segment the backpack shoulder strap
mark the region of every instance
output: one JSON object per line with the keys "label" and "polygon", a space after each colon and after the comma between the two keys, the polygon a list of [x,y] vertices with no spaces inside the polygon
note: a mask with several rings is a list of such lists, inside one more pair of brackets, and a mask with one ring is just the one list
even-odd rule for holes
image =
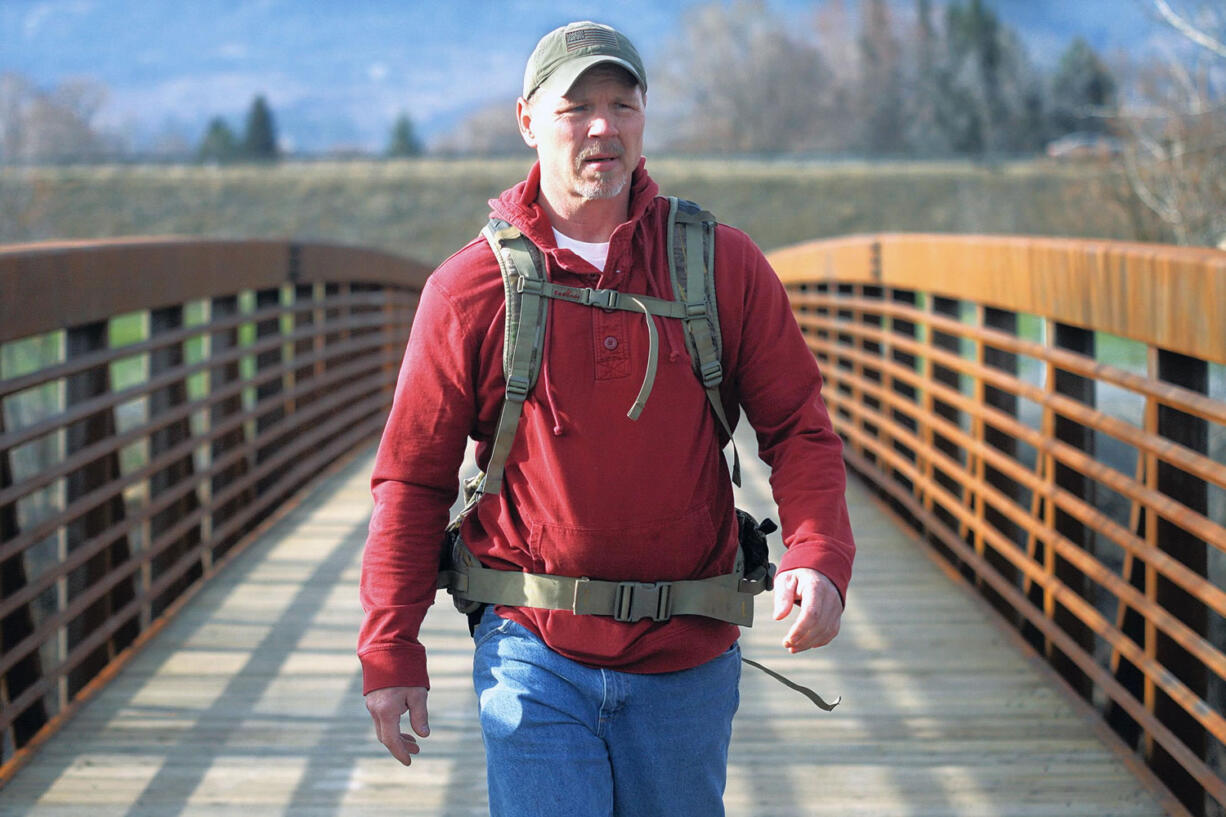
{"label": "backpack shoulder strap", "polygon": [[524,289],[522,280],[544,281],[544,265],[537,248],[523,236],[519,229],[505,221],[494,218],[481,230],[499,264],[503,280],[506,308],[503,366],[506,385],[506,394],[485,473],[462,512],[462,518],[484,494],[499,494],[504,471],[525,401],[539,374],[549,302],[532,288]]}
{"label": "backpack shoulder strap", "polygon": [[[722,346],[714,274],[716,218],[691,201],[670,197],[667,227],[667,250],[674,293],[677,300],[685,303],[686,315],[684,319],[686,343],[695,373],[701,382],[713,411],[723,430],[731,441],[732,429],[719,395],[719,387],[723,379],[721,356]],[[740,487],[739,455],[733,442],[732,481]]]}

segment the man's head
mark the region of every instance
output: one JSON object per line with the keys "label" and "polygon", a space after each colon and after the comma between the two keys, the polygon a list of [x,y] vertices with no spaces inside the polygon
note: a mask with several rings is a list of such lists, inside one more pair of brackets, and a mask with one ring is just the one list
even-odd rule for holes
{"label": "man's head", "polygon": [[645,108],[646,73],[635,47],[623,35],[609,27],[589,22],[577,22],[557,29],[540,40],[525,70],[524,95],[517,103],[517,116],[524,141],[537,151],[541,166],[542,192],[555,208],[573,208],[591,200],[614,199],[628,192],[629,181],[641,155]]}
{"label": "man's head", "polygon": [[564,95],[585,70],[601,64],[616,64],[629,72],[645,94],[647,86],[645,68],[634,45],[623,34],[608,26],[588,21],[569,23],[552,31],[541,38],[526,65],[522,97],[530,101],[538,90],[551,94]]}

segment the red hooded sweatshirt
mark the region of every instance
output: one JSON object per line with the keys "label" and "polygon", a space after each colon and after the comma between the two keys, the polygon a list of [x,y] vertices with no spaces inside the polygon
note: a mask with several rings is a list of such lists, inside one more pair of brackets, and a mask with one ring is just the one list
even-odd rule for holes
{"label": "red hooded sweatshirt", "polygon": [[[648,361],[648,332],[643,315],[551,300],[541,374],[524,407],[499,496],[483,498],[461,529],[466,545],[488,567],[607,580],[652,582],[703,578],[733,572],[738,544],[731,481],[722,449],[725,440],[687,353],[681,321],[654,317],[660,335],[659,368],[649,399],[637,422],[625,415],[638,393]],[[433,599],[442,539],[468,437],[476,439],[478,466],[487,462],[503,398],[504,290],[498,265],[485,239],[475,239],[435,270],[422,293],[372,477],[374,505],[362,567],[361,600],[366,614],[358,642],[366,692],[388,686],[428,686],[425,649],[417,639],[421,622]],[[757,433],[760,456],[768,465],[786,547],[780,568],[812,567],[831,579],[845,599],[855,549],[844,497],[845,477],[840,444],[821,399],[819,369],[795,321],[784,289],[758,248],[739,230],[718,226],[715,269],[724,374],[721,397],[731,421],[739,405]],[[633,177],[629,219],[613,232],[604,272],[556,244],[550,222],[538,204],[539,169],[490,204],[494,214],[515,225],[543,251],[551,281],[673,299],[665,240],[668,205],[641,162]],[[563,611],[499,607],[498,613],[525,625],[560,654],[588,665],[648,674],[692,668],[724,652],[738,636],[737,626],[699,616],[629,623]]]}

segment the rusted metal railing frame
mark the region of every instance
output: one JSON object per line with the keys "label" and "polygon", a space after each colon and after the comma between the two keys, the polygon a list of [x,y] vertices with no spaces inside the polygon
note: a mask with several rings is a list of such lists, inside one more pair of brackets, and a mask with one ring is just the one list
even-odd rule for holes
{"label": "rusted metal railing frame", "polygon": [[[947,367],[1032,401],[1041,407],[1084,422],[1129,444],[1141,451],[1226,489],[1226,467],[1199,453],[1124,423],[1102,412],[1058,395],[1049,396],[1043,389],[1001,374],[998,370],[937,350],[929,350],[932,359]],[[1211,543],[1220,542],[1223,529],[1204,516],[1155,491],[1145,489],[1141,495],[1148,506],[1178,525],[1188,527]],[[1209,405],[1196,394],[1173,387],[1162,389],[1152,387],[1146,390],[1151,395],[1160,395],[1163,403],[1211,418],[1220,416],[1226,424],[1226,407]],[[969,328],[964,336],[970,338],[993,337],[996,344],[1046,359],[1042,349],[1026,341],[1009,341],[989,330]],[[1114,472],[1088,458],[1080,457],[1074,462],[1061,461],[1063,464],[1092,470],[1095,475],[1111,481],[1112,487],[1126,485],[1132,481],[1128,476]],[[885,333],[878,329],[848,325],[841,327],[841,334],[850,337],[883,338]],[[1029,436],[1021,424],[1010,424],[1014,436],[1026,435],[1028,443],[1040,447],[1044,438],[1040,435]],[[904,368],[893,375],[913,380],[916,386],[923,384],[913,370]],[[905,344],[918,352],[924,347],[916,342],[894,340],[895,344]],[[935,324],[947,331],[952,327],[946,322],[936,320]],[[1136,497],[1139,488],[1124,488],[1130,497]],[[838,354],[857,356],[844,348],[839,348]],[[959,399],[950,392],[942,391],[943,395],[951,400]],[[1219,546],[1226,552],[1226,541]]]}
{"label": "rusted metal railing frame", "polygon": [[[1152,364],[1148,377],[1106,366],[1084,355],[1095,339],[1085,327],[1148,344],[1153,358],[1163,346],[1219,363],[1226,362],[1226,321],[1207,318],[1226,295],[1226,253],[1106,242],[979,237],[885,235],[817,242],[772,254],[771,260],[790,290],[798,316],[829,381],[828,400],[849,442],[848,458],[870,474],[881,473],[879,486],[914,518],[956,564],[972,564],[972,581],[988,584],[1042,636],[1038,648],[1085,697],[1093,683],[1142,727],[1147,757],[1156,762],[1155,744],[1176,760],[1166,771],[1188,775],[1208,794],[1223,803],[1226,783],[1199,758],[1206,749],[1191,729],[1194,751],[1153,715],[1159,692],[1198,728],[1224,745],[1223,719],[1160,664],[1154,646],[1164,641],[1192,651],[1196,671],[1223,674],[1223,654],[1206,640],[1207,629],[1188,626],[1163,608],[1154,594],[1162,576],[1206,609],[1223,616],[1226,594],[1161,549],[1155,518],[1191,528],[1199,547],[1226,549],[1225,530],[1197,507],[1189,508],[1160,490],[1154,473],[1161,466],[1189,473],[1203,485],[1223,486],[1226,469],[1204,453],[1204,441],[1186,446],[1161,433],[1155,417],[1168,406],[1206,423],[1226,424],[1226,404],[1205,395],[1203,375],[1189,389],[1160,382]],[[927,420],[909,442],[921,447],[909,458],[895,453],[901,429],[890,424],[892,412],[913,410],[914,401],[893,401],[889,390],[856,378],[854,370],[882,366],[885,360],[856,360],[865,345],[886,338],[878,325],[894,319],[883,314],[851,327],[866,308],[923,323],[923,340],[913,347],[923,365],[884,370],[883,377],[916,383]],[[987,381],[1035,403],[1040,411],[1037,430],[1002,410],[991,416],[991,424],[1034,447],[1033,469],[975,439],[984,422],[982,402],[957,393],[968,377],[976,391]],[[1087,614],[1094,608],[1074,587],[1090,580],[1117,601],[1115,622],[1095,621],[1115,632],[1108,669],[1099,667],[1078,615],[1061,615],[1066,604]],[[1049,375],[1041,388],[989,366],[967,367],[961,351],[949,353],[951,334],[982,349],[988,345],[1033,358]],[[1069,377],[1119,384],[1147,400],[1146,419],[1140,428],[1101,413]],[[1137,455],[1136,472],[1123,475],[1094,461],[1086,433],[1074,430],[1086,424],[1131,446]],[[1048,327],[1046,342],[1037,344],[985,326],[985,306],[1045,317]],[[981,536],[1004,554],[1031,557],[1019,583],[995,575],[973,545]],[[952,490],[939,469],[963,476],[988,463],[1011,474],[1030,505],[971,476]],[[1087,529],[1119,546],[1126,562],[1122,579],[1077,545]],[[1098,480],[1132,504],[1128,529],[1091,504]],[[920,291],[927,302],[917,313],[899,312],[889,297],[855,297],[861,286]],[[1022,547],[993,529],[981,534],[980,515],[989,504],[1003,509],[1026,534]],[[1132,693],[1114,676],[1123,651],[1130,666],[1140,662],[1143,685]],[[1125,637],[1124,611],[1144,612],[1144,633]],[[959,412],[957,422],[932,423],[933,407],[949,403]],[[948,316],[956,303],[975,303],[979,318],[968,322]],[[1145,568],[1144,590],[1137,590],[1126,580],[1134,559]],[[918,481],[914,496],[900,489],[891,475],[901,472]],[[853,391],[881,402],[877,412],[846,397]],[[1144,315],[1117,306],[1124,292],[1133,295]],[[944,368],[952,363],[963,383],[951,388]],[[936,454],[932,441],[947,435],[955,441]],[[1089,485],[1066,484],[1060,473],[1073,473]],[[879,425],[885,430],[874,437],[864,429]],[[960,521],[936,519],[953,510]],[[959,426],[969,416],[970,434]]]}
{"label": "rusted metal railing frame", "polygon": [[[931,429],[958,443],[964,450],[968,449],[994,467],[1025,483],[1030,490],[1043,492],[1043,496],[1054,506],[1073,514],[1086,524],[1102,522],[1114,526],[1102,513],[1079,497],[1049,484],[1046,480],[1029,472],[1005,454],[943,418],[936,417],[928,423]],[[933,393],[969,414],[981,413],[1004,430],[1033,445],[1045,455],[1070,467],[1101,468],[1099,464],[1086,458],[1084,453],[1064,443],[1044,438],[1040,432],[995,409],[982,407],[973,400],[943,387],[933,387]],[[1127,551],[1152,562],[1167,579],[1204,598],[1218,612],[1226,617],[1226,592],[1186,568],[1157,549],[1151,549],[1139,538],[1116,526],[1114,530],[1098,529]],[[944,451],[938,455],[930,452],[922,462],[944,461],[951,471],[958,464]],[[829,401],[848,411],[855,411],[858,404],[836,395]],[[895,372],[896,378],[905,379],[910,376],[905,368]],[[837,382],[839,374],[827,378]],[[1139,485],[1138,492],[1148,490]],[[919,382],[918,377],[911,376],[915,383]],[[1138,494],[1143,499],[1147,494]]]}
{"label": "rusted metal railing frame", "polygon": [[[284,375],[281,370],[273,370],[241,382],[234,382],[210,392],[206,397],[178,406],[134,429],[104,439],[13,487],[0,492],[0,506],[16,501],[44,488],[74,469],[100,456],[112,454],[175,421],[180,421],[238,395],[252,384]],[[25,444],[58,431],[63,426],[52,421],[40,425],[37,433],[29,433],[33,425],[7,438],[0,434],[0,447],[10,448]],[[116,401],[113,396],[100,400],[99,405],[112,408],[118,404],[138,398],[144,393],[143,383],[126,390],[123,400]],[[212,367],[209,360],[183,369],[190,377]],[[240,354],[231,350],[217,359],[223,362],[236,362]],[[343,379],[343,375],[317,382],[317,386],[328,385]],[[313,354],[299,361],[313,363],[324,358]],[[357,349],[376,348],[376,343],[354,344]],[[10,545],[0,546],[0,559],[9,551]],[[237,425],[229,421],[225,430],[233,430]],[[10,446],[3,445],[6,439],[16,441]],[[212,438],[218,436],[207,431],[205,436]],[[251,415],[243,413],[244,419],[251,419]]]}
{"label": "rusted metal railing frame", "polygon": [[[1075,562],[1083,570],[1108,577],[1106,586],[1117,598],[1126,599],[1164,625],[1170,635],[1183,641],[1193,639],[1197,644],[1185,644],[1226,678],[1226,657],[1203,638],[1188,632],[1181,623],[1141,596],[1129,585],[1097,562],[1090,564],[1088,556],[1076,549],[1075,543],[1038,525],[1028,511],[996,489],[984,486],[983,497],[995,500],[993,507],[1033,535],[1040,537],[1056,553]],[[929,427],[948,437],[1042,497],[1050,504],[1073,513],[1079,510],[1093,510],[1083,500],[1056,488],[1050,481],[1021,467],[1005,453],[944,420],[930,416]],[[1067,444],[1048,438],[996,409],[977,406],[972,400],[946,392],[941,397],[957,400],[963,410],[981,414],[1008,433],[1026,439],[1053,461],[1065,461],[1070,467],[1085,466],[1089,461],[1075,458],[1085,455]],[[1163,564],[1169,579],[1192,593],[1201,594],[1214,609],[1226,616],[1226,593],[1167,556]],[[917,470],[922,472],[924,463],[941,462],[949,471],[958,465],[946,453],[929,451],[923,461],[917,461]],[[850,411],[869,413],[884,421],[887,416],[882,412],[866,408],[861,410],[858,403],[834,395],[831,402]],[[893,408],[898,401],[878,386],[864,385],[864,390],[881,399],[884,405]],[[912,379],[918,387],[920,381],[904,367],[893,372],[900,379]],[[1147,560],[1158,560],[1162,552],[1147,549],[1135,554]],[[907,441],[922,445],[923,435],[908,432]],[[836,381],[841,377],[837,373],[829,377]],[[877,438],[879,444],[890,442]]]}
{"label": "rusted metal railing frame", "polygon": [[[1190,712],[1206,711],[1198,719],[1213,721],[1207,725],[1215,735],[1226,735],[1226,722],[1185,686],[1144,654],[1144,650],[1112,627],[1083,600],[1055,577],[1046,576],[1041,566],[1030,562],[1018,554],[1014,543],[986,524],[981,531],[984,544],[1010,559],[1011,563],[1060,602],[1073,608],[1095,625],[1096,632],[1124,655],[1136,663],[1156,687],[1164,688]],[[1051,637],[1045,612],[1026,597],[1023,591],[988,567],[987,556],[972,550],[959,536],[959,553],[978,567],[984,581],[993,584],[997,593],[1001,592],[1001,584],[1016,591],[1017,596],[1009,599],[1025,619]],[[882,441],[857,429],[848,432],[854,447],[850,458],[862,467],[881,469],[881,463],[918,478],[920,471]],[[984,483],[981,496],[1016,522],[1026,524],[1027,516],[1006,495]],[[940,498],[948,500],[945,507],[969,525],[980,524],[945,487],[936,486],[929,489]],[[1065,636],[1062,650],[1084,671],[1085,664],[1094,663],[1093,656],[1070,640],[1062,630],[1056,630]],[[1155,736],[1164,731],[1161,724],[1132,697],[1144,716],[1137,719]],[[1168,751],[1190,757],[1191,753],[1172,733],[1162,740]],[[1220,668],[1223,656],[1196,636],[1202,654],[1210,655]],[[1049,541],[1053,547],[1067,553],[1074,553],[1073,544],[1060,537],[1052,537]],[[907,504],[912,495],[901,491],[892,493],[893,499]],[[1196,766],[1207,779],[1213,780],[1207,766],[1199,760]],[[977,452],[986,455],[994,449],[988,444],[980,444]],[[1226,788],[1219,785],[1212,790],[1219,794],[1226,794]],[[859,452],[862,447],[870,450],[872,460]],[[885,415],[872,410],[877,419],[885,420]],[[1170,626],[1173,620],[1167,617],[1162,623]],[[916,500],[916,508],[929,515]],[[1017,599],[1025,599],[1025,605],[1018,606]],[[833,403],[843,402],[841,397],[835,397]],[[1137,599],[1135,592],[1127,598]],[[943,537],[947,546],[952,543]],[[1002,456],[1001,463],[1009,461]]]}
{"label": "rusted metal railing frame", "polygon": [[[4,502],[15,502],[61,477],[73,468],[102,456],[117,454],[121,448],[131,444],[164,427],[168,422],[181,421],[254,384],[274,380],[283,376],[288,367],[279,366],[243,383],[234,384],[204,398],[176,407],[173,412],[123,434],[107,438],[108,442],[90,448],[64,460],[70,467],[61,464],[31,479],[28,484],[5,491]],[[118,477],[101,488],[103,495],[90,494],[63,508],[60,513],[41,522],[0,547],[0,559],[6,558],[41,540],[59,527],[72,521],[102,500],[120,496],[123,490],[142,481],[183,454],[183,450],[176,449],[151,460],[138,471]],[[268,409],[267,402],[255,406],[231,418],[222,426],[196,438],[204,443],[219,435],[240,427]],[[316,388],[341,383],[359,372],[384,362],[381,357],[376,360],[334,371],[314,384]],[[147,391],[145,383],[125,391],[123,400],[103,399],[102,406],[111,408]],[[52,422],[35,436],[16,435],[20,445],[59,430],[63,427]],[[379,342],[346,343],[347,350],[382,350]],[[189,440],[180,445],[190,450],[200,446]],[[203,369],[206,364],[196,364],[188,369]]]}
{"label": "rusted metal railing frame", "polygon": [[[140,483],[175,459],[188,455],[198,448],[255,416],[254,409],[229,421],[227,426],[185,441],[159,458],[107,485],[80,507],[66,507],[58,515],[40,523],[41,527],[29,531],[7,544],[4,559],[20,554],[30,545],[42,540],[102,499],[107,500],[121,496],[124,489]],[[112,538],[123,535],[152,515],[164,510],[187,493],[195,491],[218,471],[230,466],[246,452],[238,451],[230,454],[157,496],[118,527],[99,536],[75,550],[61,568],[68,569],[78,566],[111,544]],[[18,592],[0,602],[0,619],[8,615],[23,603],[27,603],[52,584],[53,575],[49,574],[36,580]],[[353,394],[341,393],[319,403],[303,416],[312,417],[332,409],[353,403]],[[242,478],[226,489],[227,494],[237,493],[250,487],[250,479]],[[139,552],[142,560],[156,554],[158,549],[153,539],[150,545]],[[363,380],[379,390],[385,381],[378,375],[371,375]],[[9,667],[10,656],[0,656],[0,674]],[[333,426],[319,426],[330,431]]]}
{"label": "rusted metal railing frame", "polygon": [[[105,661],[127,654],[161,626],[153,614],[182,604],[163,594],[173,587],[185,598],[229,560],[296,488],[313,478],[331,462],[380,432],[418,296],[429,270],[422,265],[369,250],[261,241],[150,240],[0,248],[0,343],[76,326],[106,327],[111,315],[146,312],[146,340],[111,349],[104,330],[67,360],[0,383],[0,400],[33,389],[109,371],[111,363],[137,357],[150,363],[142,381],[120,391],[105,385],[81,404],[68,404],[56,417],[7,431],[0,418],[0,452],[7,467],[9,447],[56,437],[91,417],[112,417],[119,406],[142,400],[148,408],[141,425],[85,443],[78,452],[24,483],[14,484],[8,469],[0,489],[0,511],[7,520],[0,558],[7,568],[22,562],[25,550],[103,503],[122,501],[125,489],[150,483],[180,462],[183,469],[114,526],[88,534],[58,567],[21,582],[1,601],[0,619],[17,614],[42,593],[140,527],[142,544],[12,644],[0,656],[0,676],[38,654],[38,645],[140,573],[143,577],[50,668],[39,666],[40,679],[8,694],[0,725],[6,733],[51,691],[60,689],[60,709],[36,735],[23,734],[17,744],[37,744],[80,704],[73,692],[92,689],[115,669],[105,665],[94,681],[64,683],[98,649],[106,646]],[[16,502],[144,440],[148,460],[129,474],[114,473],[25,532],[16,528]],[[206,302],[208,319],[184,326],[184,303]],[[187,384],[201,375],[220,387],[192,400]],[[261,354],[278,357],[248,379],[240,369]],[[22,748],[0,768],[1,785],[29,753]],[[263,418],[262,434],[233,446],[233,437]],[[238,340],[243,327],[262,325],[265,336],[245,345]],[[136,637],[112,647],[115,632],[140,620]],[[242,292],[255,292],[256,309],[241,308]],[[188,344],[198,344],[202,357],[188,364]],[[203,432],[192,437],[187,423],[195,417]],[[242,404],[263,383],[269,392]],[[167,562],[155,573],[148,568],[159,557]],[[150,528],[158,513],[166,520]]]}

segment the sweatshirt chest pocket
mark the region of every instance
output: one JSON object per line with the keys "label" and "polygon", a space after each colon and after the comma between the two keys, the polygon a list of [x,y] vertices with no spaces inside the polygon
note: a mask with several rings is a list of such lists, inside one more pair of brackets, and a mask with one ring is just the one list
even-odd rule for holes
{"label": "sweatshirt chest pocket", "polygon": [[627,377],[631,374],[630,345],[627,320],[633,317],[630,313],[592,309],[595,376],[596,381],[616,379]]}
{"label": "sweatshirt chest pocket", "polygon": [[707,568],[717,548],[715,529],[706,505],[702,505],[666,518],[617,527],[593,527],[533,522],[530,527],[529,547],[537,571],[557,575],[608,580],[649,582],[692,578]]}

